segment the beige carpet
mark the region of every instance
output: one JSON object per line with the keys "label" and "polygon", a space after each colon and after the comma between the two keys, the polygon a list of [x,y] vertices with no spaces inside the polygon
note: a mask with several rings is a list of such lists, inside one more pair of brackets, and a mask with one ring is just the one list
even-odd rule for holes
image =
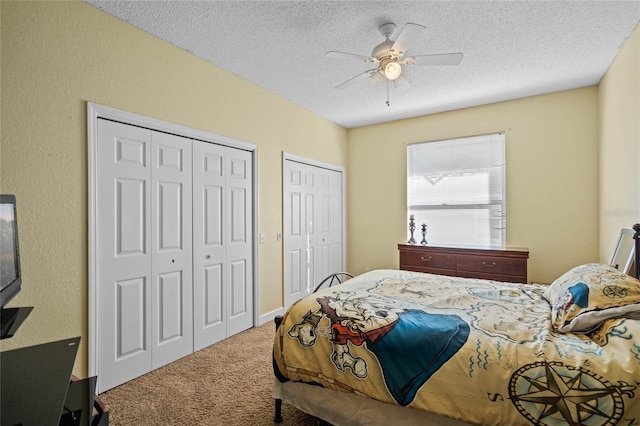
{"label": "beige carpet", "polygon": [[[273,322],[238,334],[138,378],[105,392],[100,395],[110,414],[110,425],[273,425],[274,403],[272,396],[273,371],[271,357],[274,332]],[[299,411],[288,404],[283,404],[283,425],[320,425],[320,421]]]}

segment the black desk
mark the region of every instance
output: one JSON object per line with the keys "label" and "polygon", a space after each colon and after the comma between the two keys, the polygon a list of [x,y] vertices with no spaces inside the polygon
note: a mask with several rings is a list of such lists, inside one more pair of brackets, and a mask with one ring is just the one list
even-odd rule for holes
{"label": "black desk", "polygon": [[29,426],[58,426],[61,416],[79,343],[81,337],[77,337],[43,344],[0,352],[0,383],[1,407],[0,414],[1,426],[12,426],[16,425]]}
{"label": "black desk", "polygon": [[68,389],[59,426],[85,426],[92,425],[93,415],[92,416],[95,400],[96,376],[81,380],[73,378]]}
{"label": "black desk", "polygon": [[2,308],[0,311],[0,339],[10,338],[15,334],[26,318],[34,308],[30,307],[17,307],[15,308]]}

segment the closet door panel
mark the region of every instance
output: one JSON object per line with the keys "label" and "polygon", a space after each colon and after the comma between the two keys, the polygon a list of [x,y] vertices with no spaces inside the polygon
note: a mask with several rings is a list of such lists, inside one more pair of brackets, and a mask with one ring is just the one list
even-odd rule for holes
{"label": "closet door panel", "polygon": [[183,184],[174,182],[159,182],[157,187],[158,191],[158,209],[160,216],[158,219],[159,224],[158,235],[158,251],[182,250],[184,234],[183,236],[182,211],[184,207],[182,204],[183,194]]}
{"label": "closet door panel", "polygon": [[328,209],[327,213],[328,217],[328,231],[324,238],[326,238],[330,253],[328,258],[329,264],[329,273],[344,270],[344,265],[343,240],[344,236],[343,225],[343,174],[334,170],[327,170],[328,178]]}
{"label": "closet door panel", "polygon": [[156,122],[147,123],[145,128],[114,121],[113,110],[104,115],[96,117],[96,139],[90,135],[91,165],[90,176],[96,179],[90,190],[90,209],[95,212],[95,233],[90,260],[95,267],[91,272],[90,300],[97,333],[90,342],[90,363],[94,361],[99,378],[97,391],[102,392],[252,326],[254,314],[254,303],[253,152],[196,140],[176,135],[184,129],[177,128],[169,133],[152,130]]}
{"label": "closet door panel", "polygon": [[146,232],[145,223],[145,210],[146,188],[147,182],[143,179],[136,179],[116,178],[115,210],[118,212],[115,218],[116,224],[115,224],[117,257],[121,258],[133,258],[135,254],[145,255]]}
{"label": "closet door panel", "polygon": [[305,260],[306,272],[303,276],[303,285],[305,289],[304,295],[311,293],[320,279],[316,260],[318,255],[317,246],[317,215],[316,206],[318,206],[318,192],[316,188],[317,181],[314,168],[308,165],[303,165],[304,196],[303,233],[305,234],[306,244]]}
{"label": "closet door panel", "polygon": [[98,280],[96,284],[98,333],[100,337],[97,341],[97,359],[100,391],[106,390],[139,376],[151,370],[151,286],[152,278],[151,264],[150,201],[151,169],[150,165],[151,145],[151,134],[149,130],[100,119],[98,125],[97,180],[98,192],[96,213],[98,246],[96,264]]}
{"label": "closet door panel", "polygon": [[163,313],[158,319],[159,324],[158,337],[159,345],[167,344],[175,340],[183,337],[184,329],[184,322],[183,320],[184,310],[181,302],[184,289],[184,284],[181,271],[158,275],[158,291],[157,295],[158,299],[159,311]]}
{"label": "closet door panel", "polygon": [[343,188],[342,173],[334,171],[330,171],[329,188],[329,235],[328,235],[330,247],[330,267],[331,271],[343,270],[344,267],[343,262],[344,257],[343,248],[343,196],[342,192]]}
{"label": "closet door panel", "polygon": [[225,165],[225,147],[200,141],[193,141],[193,216],[194,278],[193,297],[194,350],[198,350],[227,337],[225,318],[227,313],[225,285],[227,257],[225,240],[227,239],[228,229],[225,225],[226,216]]}
{"label": "closet door panel", "polygon": [[249,240],[247,233],[246,202],[248,195],[246,189],[242,188],[230,188],[230,212],[231,210],[230,219],[230,244],[246,244]]}
{"label": "closet door panel", "polygon": [[302,285],[304,281],[303,272],[306,272],[306,261],[302,261],[306,258],[306,253],[299,249],[288,250],[286,255],[285,264],[288,264],[287,273],[284,275],[289,278],[288,283],[287,291],[285,299],[290,299],[300,294],[304,291]]}
{"label": "closet door panel", "polygon": [[320,171],[320,184],[317,197],[318,203],[316,213],[318,223],[316,243],[317,251],[317,257],[315,263],[317,271],[315,275],[314,282],[318,283],[330,274],[337,271],[331,269],[332,266],[330,260],[331,253],[330,234],[330,217],[329,212],[330,206],[328,188],[328,178],[325,172]]}
{"label": "closet door panel", "polygon": [[231,265],[231,275],[230,280],[231,284],[230,289],[231,291],[230,318],[234,319],[240,316],[247,314],[246,303],[247,299],[246,290],[247,279],[246,272],[247,272],[246,263],[243,259],[232,263]]}
{"label": "closet door panel", "polygon": [[284,263],[284,309],[288,308],[294,302],[310,293],[329,274],[343,270],[342,172],[312,165],[293,160],[285,159],[283,167]]}
{"label": "closet door panel", "polygon": [[283,302],[285,310],[297,300],[307,295],[313,290],[314,274],[315,245],[314,226],[314,207],[315,203],[314,176],[308,165],[293,161],[286,160],[283,166],[283,193],[284,207],[283,212],[285,216],[284,237],[285,266],[284,283],[284,298]]}
{"label": "closet door panel", "polygon": [[203,214],[204,238],[203,245],[210,249],[219,248],[223,248],[223,234],[222,223],[223,213],[222,209],[223,205],[224,187],[220,185],[208,185],[202,188],[203,204],[204,211]]}
{"label": "closet door panel", "polygon": [[147,298],[145,294],[146,284],[144,278],[135,278],[115,283],[116,312],[117,341],[115,355],[116,361],[120,361],[144,353],[146,349],[146,332],[145,327],[147,323],[146,318],[145,302]]}
{"label": "closet door panel", "polygon": [[152,214],[152,262],[153,284],[152,325],[152,367],[157,368],[193,352],[192,287],[192,156],[190,139],[159,132],[152,132],[152,180],[154,189],[151,196]]}
{"label": "closet door panel", "polygon": [[307,240],[303,228],[304,205],[303,204],[304,190],[302,178],[302,168],[300,163],[285,160],[283,168],[283,213],[286,218],[283,235],[284,239],[284,289],[283,306],[285,310],[294,302],[305,295],[306,285],[303,276],[307,271],[306,258]]}
{"label": "closet door panel", "polygon": [[224,324],[224,315],[223,284],[223,268],[221,263],[216,265],[211,265],[205,268],[204,287],[204,297],[199,307],[204,311],[204,319],[203,323],[205,328]]}
{"label": "closet door panel", "polygon": [[216,326],[220,329],[220,333],[214,340],[218,340],[225,337],[223,332],[225,311],[223,287],[224,264],[226,256],[224,251],[222,219],[224,215],[222,210],[223,204],[224,188],[221,183],[219,187],[211,185],[203,188],[204,205],[203,220],[204,233],[203,235],[204,258],[207,265],[203,265],[203,275],[197,286],[198,292],[203,291],[205,296],[200,300],[196,297],[197,311],[202,313],[202,319],[196,323],[198,327],[213,330]]}
{"label": "closet door panel", "polygon": [[227,165],[226,182],[226,208],[227,216],[224,222],[229,232],[226,237],[227,270],[226,281],[228,290],[225,301],[230,310],[225,318],[227,323],[227,336],[232,335],[249,328],[253,325],[253,243],[252,239],[253,231],[253,222],[251,213],[253,209],[252,190],[253,186],[252,165],[252,156],[250,152],[238,149],[226,147],[225,152]]}

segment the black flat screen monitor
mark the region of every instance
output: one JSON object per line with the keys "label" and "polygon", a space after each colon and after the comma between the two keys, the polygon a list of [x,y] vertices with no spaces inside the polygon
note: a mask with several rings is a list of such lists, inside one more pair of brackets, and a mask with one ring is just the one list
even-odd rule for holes
{"label": "black flat screen monitor", "polygon": [[18,226],[16,210],[16,199],[14,195],[4,194],[0,194],[0,308],[4,307],[20,290],[22,281],[18,240]]}

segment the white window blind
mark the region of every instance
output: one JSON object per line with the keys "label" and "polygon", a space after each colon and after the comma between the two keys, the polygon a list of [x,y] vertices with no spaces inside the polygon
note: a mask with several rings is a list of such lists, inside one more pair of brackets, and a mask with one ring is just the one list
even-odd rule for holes
{"label": "white window blind", "polygon": [[493,246],[504,246],[506,237],[505,170],[505,141],[504,132],[449,140],[411,144],[407,148],[407,195],[409,215],[414,215],[416,226],[414,237],[418,243],[422,240],[421,225],[427,224],[427,232],[426,239],[429,244],[445,244]]}

